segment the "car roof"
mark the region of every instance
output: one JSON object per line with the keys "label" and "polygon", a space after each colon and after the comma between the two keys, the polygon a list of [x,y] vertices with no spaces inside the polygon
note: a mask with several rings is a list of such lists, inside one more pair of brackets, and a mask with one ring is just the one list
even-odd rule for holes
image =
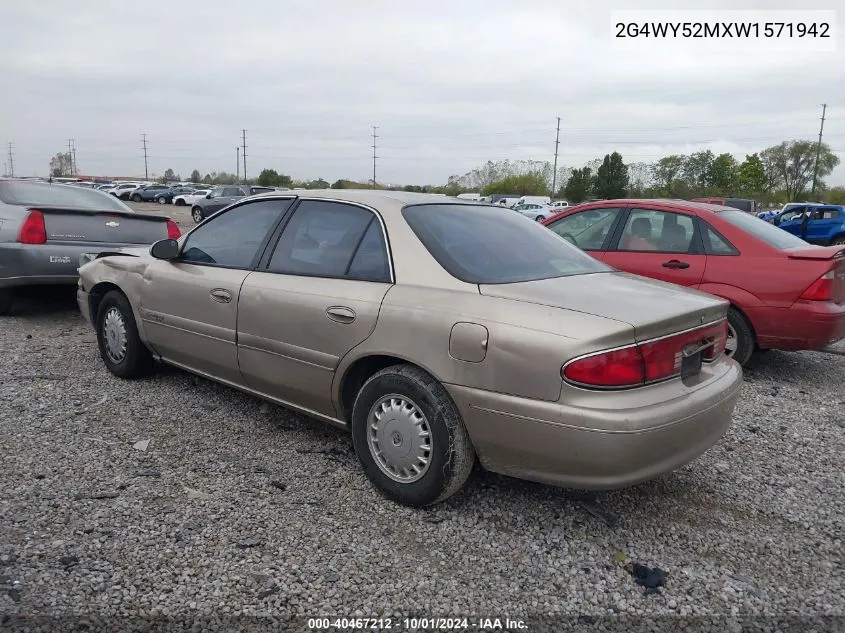
{"label": "car roof", "polygon": [[571,206],[564,210],[573,209],[585,210],[591,207],[610,206],[620,206],[631,207],[640,204],[645,204],[662,208],[671,209],[681,209],[696,212],[705,212],[716,213],[728,211],[737,211],[737,208],[708,203],[677,199],[655,198],[657,199],[629,199],[615,199],[581,203],[577,205]]}
{"label": "car roof", "polygon": [[399,191],[358,189],[314,189],[316,190],[286,191],[275,191],[258,194],[252,198],[271,197],[282,197],[319,198],[343,201],[353,202],[377,208],[382,211],[385,207],[399,208],[413,204],[458,204],[479,205],[477,201],[453,198],[441,195]]}

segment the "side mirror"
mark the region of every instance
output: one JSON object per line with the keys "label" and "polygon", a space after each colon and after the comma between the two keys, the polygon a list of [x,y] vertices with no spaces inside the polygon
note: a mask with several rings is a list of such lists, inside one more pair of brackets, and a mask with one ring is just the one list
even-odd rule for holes
{"label": "side mirror", "polygon": [[154,258],[162,260],[172,260],[178,257],[179,253],[179,242],[175,239],[163,239],[156,242],[151,246],[150,253]]}

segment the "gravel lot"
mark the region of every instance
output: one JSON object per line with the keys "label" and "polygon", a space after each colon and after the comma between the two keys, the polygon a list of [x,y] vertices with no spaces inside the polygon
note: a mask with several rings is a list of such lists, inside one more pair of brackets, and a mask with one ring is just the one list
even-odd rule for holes
{"label": "gravel lot", "polygon": [[[734,424],[722,442],[696,462],[674,474],[629,490],[586,495],[477,472],[465,492],[431,510],[413,511],[381,499],[363,476],[345,433],[203,379],[166,367],[152,378],[129,383],[110,376],[98,357],[95,339],[68,294],[37,297],[0,322],[0,444],[5,477],[0,496],[0,616],[93,614],[110,618],[161,617],[214,630],[245,628],[249,616],[273,617],[277,628],[306,631],[308,616],[373,617],[383,615],[525,617],[528,631],[563,630],[578,616],[627,615],[754,616],[759,624],[771,617],[845,615],[845,508],[845,355],[768,352],[748,372]],[[657,566],[667,573],[659,593],[646,594],[625,569],[627,561]],[[174,206],[142,205],[192,225]],[[614,619],[628,630],[644,619]],[[541,627],[538,615],[555,616],[549,629]],[[395,618],[393,630],[410,630]]]}

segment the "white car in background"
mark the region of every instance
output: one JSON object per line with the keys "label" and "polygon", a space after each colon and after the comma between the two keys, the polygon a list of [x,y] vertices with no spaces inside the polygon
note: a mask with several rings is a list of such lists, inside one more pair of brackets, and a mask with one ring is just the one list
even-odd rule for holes
{"label": "white car in background", "polygon": [[197,189],[192,194],[184,194],[173,197],[173,204],[179,206],[192,206],[197,202],[205,198],[211,190],[210,186],[209,188]]}
{"label": "white car in background", "polygon": [[106,192],[122,200],[129,200],[131,194],[137,189],[142,186],[142,183],[119,183],[111,189],[106,190]]}
{"label": "white car in background", "polygon": [[539,222],[544,220],[554,214],[554,212],[548,204],[528,203],[516,204],[512,209],[527,217]]}

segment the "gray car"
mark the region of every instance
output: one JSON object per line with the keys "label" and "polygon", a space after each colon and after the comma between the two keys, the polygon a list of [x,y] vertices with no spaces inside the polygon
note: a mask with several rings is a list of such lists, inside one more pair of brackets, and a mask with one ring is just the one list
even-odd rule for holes
{"label": "gray car", "polygon": [[225,185],[216,187],[202,199],[194,203],[192,207],[192,216],[195,222],[199,223],[211,215],[237,201],[249,196],[261,193],[273,192],[275,188],[250,185]]}
{"label": "gray car", "polygon": [[81,254],[115,250],[127,246],[147,245],[161,239],[180,237],[180,231],[177,225],[168,217],[138,214],[111,195],[91,189],[59,184],[11,179],[0,179],[0,316],[11,311],[16,291],[24,286],[63,284],[76,285]]}

